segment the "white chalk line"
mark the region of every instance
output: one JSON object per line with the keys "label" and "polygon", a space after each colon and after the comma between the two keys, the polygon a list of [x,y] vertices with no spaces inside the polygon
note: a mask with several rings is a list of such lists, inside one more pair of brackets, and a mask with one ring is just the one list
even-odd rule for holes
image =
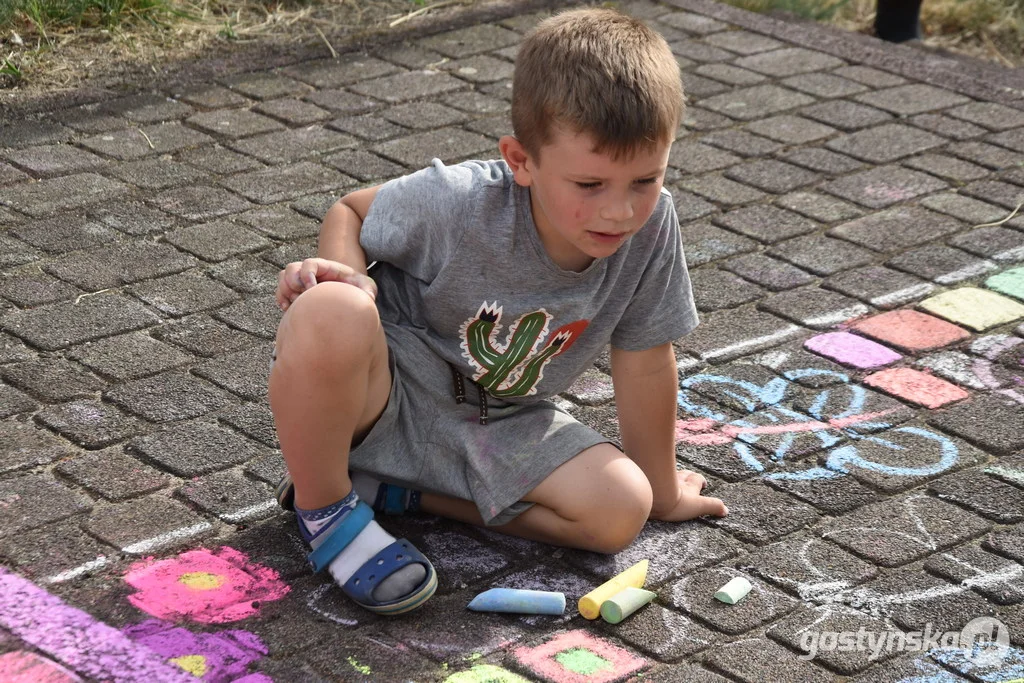
{"label": "white chalk line", "polygon": [[213,528],[211,524],[207,522],[201,522],[201,523],[169,532],[123,547],[121,551],[131,554],[143,554],[152,551],[170,543],[176,541],[205,532]]}
{"label": "white chalk line", "polygon": [[94,559],[86,562],[78,566],[50,576],[42,580],[48,584],[61,583],[75,578],[91,571],[105,567],[108,563],[108,559],[103,555],[99,555]]}
{"label": "white chalk line", "polygon": [[237,510],[233,512],[221,515],[221,518],[227,522],[234,523],[245,521],[270,510],[277,507],[278,503],[276,499],[272,499]]}
{"label": "white chalk line", "polygon": [[701,355],[706,360],[721,357],[740,350],[764,344],[768,344],[789,337],[800,332],[804,329],[795,325],[790,326],[772,334],[750,339],[711,351]]}

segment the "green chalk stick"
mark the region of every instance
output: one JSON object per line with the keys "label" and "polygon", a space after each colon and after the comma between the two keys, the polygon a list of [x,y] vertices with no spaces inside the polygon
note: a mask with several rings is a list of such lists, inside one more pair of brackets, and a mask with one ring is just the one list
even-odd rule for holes
{"label": "green chalk stick", "polygon": [[600,614],[605,621],[612,624],[617,624],[654,599],[657,593],[640,588],[627,587],[603,602],[600,608]]}
{"label": "green chalk stick", "polygon": [[714,597],[720,601],[731,605],[735,604],[745,597],[753,587],[746,578],[737,576],[733,578],[715,593]]}

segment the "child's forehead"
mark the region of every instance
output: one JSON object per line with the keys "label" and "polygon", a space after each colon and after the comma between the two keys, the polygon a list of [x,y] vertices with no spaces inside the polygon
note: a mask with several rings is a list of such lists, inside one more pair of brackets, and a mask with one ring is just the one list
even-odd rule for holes
{"label": "child's forehead", "polygon": [[637,165],[646,166],[657,161],[667,153],[667,148],[671,146],[671,141],[649,145],[639,145],[622,153],[618,153],[609,146],[599,149],[596,136],[586,132],[578,132],[557,127],[552,129],[549,139],[540,148],[539,155],[542,160],[554,159],[557,165],[570,170],[577,167],[582,171],[599,167],[607,169],[629,169]]}

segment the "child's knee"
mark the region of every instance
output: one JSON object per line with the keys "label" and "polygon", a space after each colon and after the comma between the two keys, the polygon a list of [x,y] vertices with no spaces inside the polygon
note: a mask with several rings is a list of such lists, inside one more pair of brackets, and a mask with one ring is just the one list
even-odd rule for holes
{"label": "child's knee", "polygon": [[379,329],[380,322],[375,303],[363,292],[351,285],[337,282],[323,282],[303,292],[292,304],[282,319],[278,332],[278,342],[290,342],[294,343],[315,342],[315,346],[335,353],[344,349],[332,348],[333,342],[352,341],[361,338],[368,338]]}
{"label": "child's knee", "polygon": [[639,477],[630,477],[617,482],[615,487],[604,500],[595,501],[589,535],[593,540],[593,551],[611,554],[616,553],[628,547],[636,538],[649,518],[653,502],[653,494],[649,482],[641,473]]}

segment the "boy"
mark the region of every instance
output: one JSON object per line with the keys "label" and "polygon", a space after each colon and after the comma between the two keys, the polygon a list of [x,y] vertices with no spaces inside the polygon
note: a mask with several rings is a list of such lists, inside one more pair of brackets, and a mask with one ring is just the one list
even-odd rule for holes
{"label": "boy", "polygon": [[[314,549],[310,557],[315,570],[326,566],[349,597],[371,611],[392,615],[420,606],[437,588],[433,566],[407,542],[395,540],[377,525],[363,496],[379,511],[417,509],[548,543],[613,554],[631,543],[648,519],[673,521],[728,513],[721,500],[701,496],[703,476],[675,469],[674,430],[678,381],[672,342],[697,324],[673,203],[662,185],[670,148],[684,109],[678,66],[664,39],[641,23],[611,11],[587,9],[564,13],[543,22],[525,39],[518,54],[513,85],[512,119],[515,134],[498,141],[503,160],[432,167],[379,186],[352,192],[333,206],[323,221],[317,258],[290,264],[281,273],[276,297],[284,310],[270,382],[270,400],[288,470],[278,497],[293,500],[302,534]],[[610,342],[616,403],[625,453],[547,400],[568,388]],[[375,282],[366,275],[368,261],[379,260]]]}

